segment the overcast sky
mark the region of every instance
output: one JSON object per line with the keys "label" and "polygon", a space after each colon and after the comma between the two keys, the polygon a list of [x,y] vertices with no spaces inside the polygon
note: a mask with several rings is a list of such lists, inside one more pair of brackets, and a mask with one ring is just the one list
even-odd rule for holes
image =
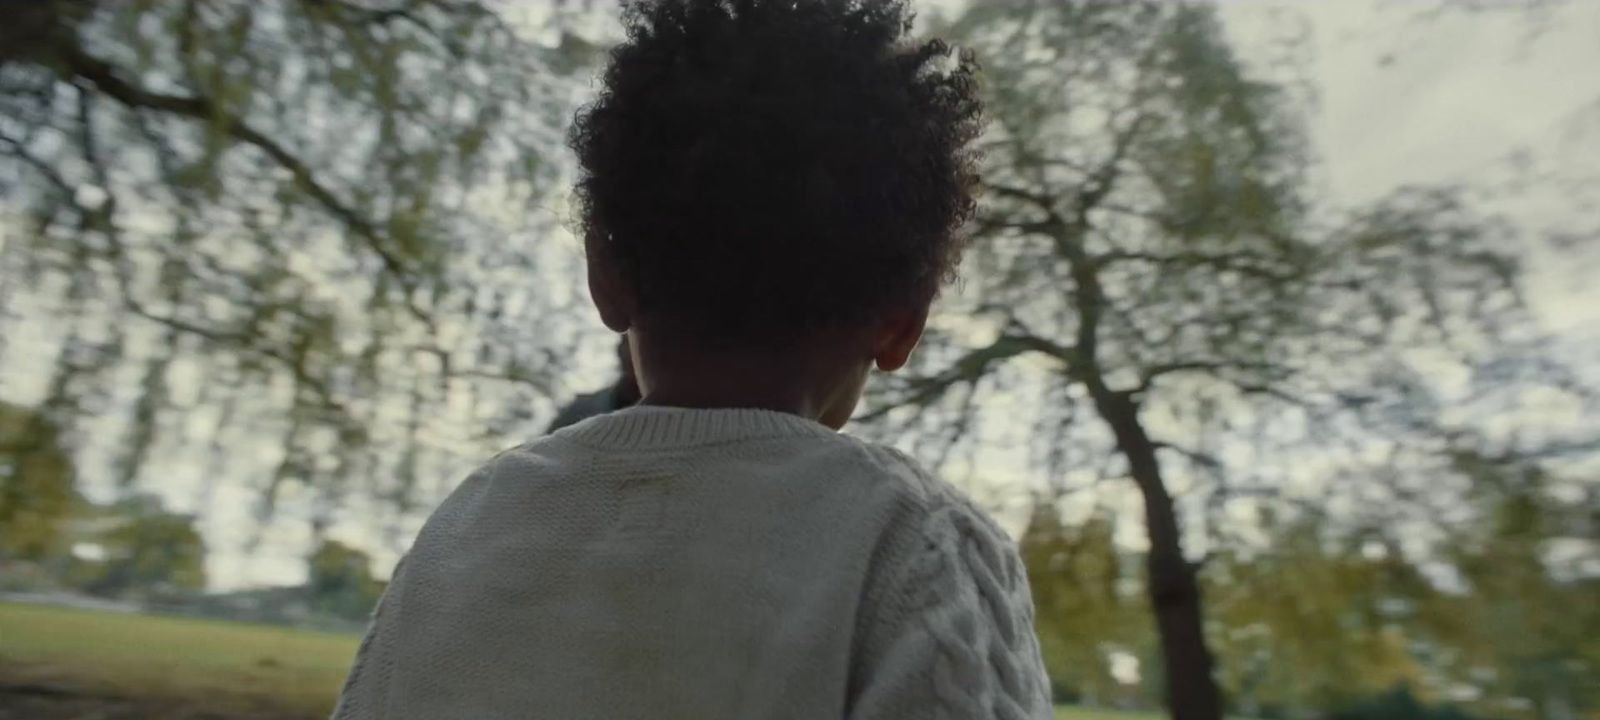
{"label": "overcast sky", "polygon": [[[1590,203],[1600,194],[1593,182],[1600,177],[1600,1],[1572,0],[1535,12],[1518,8],[1532,3],[1491,2],[1492,11],[1428,13],[1437,3],[1332,1],[1283,3],[1246,2],[1222,3],[1223,14],[1239,38],[1241,53],[1250,58],[1252,32],[1274,14],[1269,10],[1288,8],[1305,20],[1313,38],[1313,75],[1320,101],[1312,123],[1331,200],[1344,205],[1371,201],[1404,184],[1454,182],[1502,184],[1512,175],[1512,156],[1525,157],[1531,175],[1553,178],[1549,185],[1533,185],[1523,196],[1505,199],[1504,208],[1528,227],[1588,225],[1594,229],[1597,208],[1590,207],[1586,218],[1576,200],[1561,191],[1587,178]],[[1577,295],[1577,275],[1541,265],[1535,268],[1534,301],[1552,331],[1594,333],[1593,324],[1600,320],[1600,302]]]}

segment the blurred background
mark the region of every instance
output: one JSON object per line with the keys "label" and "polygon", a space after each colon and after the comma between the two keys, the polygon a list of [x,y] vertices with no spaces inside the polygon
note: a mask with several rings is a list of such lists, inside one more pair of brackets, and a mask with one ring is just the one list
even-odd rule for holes
{"label": "blurred background", "polygon": [[[993,510],[1020,543],[1036,596],[1039,634],[1063,718],[1151,718],[1219,696],[1232,718],[1600,719],[1600,41],[1600,4],[1586,0],[1258,2],[924,1],[918,27],[977,52],[986,72],[985,192],[961,282],[943,297],[914,368],[876,379],[850,431],[899,445]],[[5,0],[0,36],[0,718],[312,718],[327,714],[385,578],[432,507],[484,457],[540,435],[565,404],[618,382],[614,343],[588,307],[568,193],[575,172],[562,133],[618,34],[615,4],[599,0]]]}

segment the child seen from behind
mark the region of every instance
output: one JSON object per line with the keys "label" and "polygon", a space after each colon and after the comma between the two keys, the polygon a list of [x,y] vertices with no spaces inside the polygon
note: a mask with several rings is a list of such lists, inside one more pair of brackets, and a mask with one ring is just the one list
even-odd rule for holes
{"label": "child seen from behind", "polygon": [[895,450],[841,435],[871,371],[904,367],[922,335],[930,305],[957,265],[978,179],[971,144],[981,129],[975,66],[938,41],[912,41],[906,3],[893,0],[654,0],[625,6],[626,41],[612,51],[597,99],[579,114],[569,137],[583,171],[577,189],[591,294],[604,325],[628,338],[642,400],[634,407],[592,418],[501,454],[468,478],[431,517],[392,579],[334,715],[337,719],[404,718],[858,718],[1050,718],[1051,712],[1024,569],[1007,537],[962,495]]}

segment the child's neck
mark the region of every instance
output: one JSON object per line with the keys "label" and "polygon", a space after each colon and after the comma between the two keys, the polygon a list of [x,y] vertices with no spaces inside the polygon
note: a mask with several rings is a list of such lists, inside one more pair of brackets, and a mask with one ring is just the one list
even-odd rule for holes
{"label": "child's neck", "polygon": [[851,406],[869,367],[864,361],[850,361],[849,354],[838,345],[783,351],[707,351],[676,343],[657,341],[634,333],[637,370],[642,396],[639,405],[692,408],[745,408],[787,413],[830,425],[829,412],[836,410],[847,392]]}
{"label": "child's neck", "polygon": [[732,378],[724,376],[709,384],[702,379],[687,383],[665,378],[646,392],[640,401],[639,405],[706,409],[727,408],[761,409],[791,414],[813,420],[819,420],[827,406],[815,400],[812,393],[757,379],[743,379],[731,383]]}

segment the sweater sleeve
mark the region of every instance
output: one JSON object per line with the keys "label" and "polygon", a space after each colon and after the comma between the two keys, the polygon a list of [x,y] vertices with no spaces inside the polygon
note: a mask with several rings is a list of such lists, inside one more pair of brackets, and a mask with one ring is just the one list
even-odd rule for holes
{"label": "sweater sleeve", "polygon": [[978,510],[958,501],[930,513],[892,577],[878,591],[861,650],[849,715],[850,720],[887,720],[892,718],[971,719],[984,718],[1049,720],[1053,715],[1047,682],[1033,625],[1033,607],[1020,558],[1001,530]]}
{"label": "sweater sleeve", "polygon": [[378,717],[383,714],[378,710],[387,681],[387,658],[382,657],[383,650],[375,646],[380,634],[387,627],[383,624],[387,607],[398,602],[390,597],[398,593],[406,559],[403,555],[394,570],[388,587],[374,609],[367,631],[361,642],[330,720],[356,720],[362,718]]}

